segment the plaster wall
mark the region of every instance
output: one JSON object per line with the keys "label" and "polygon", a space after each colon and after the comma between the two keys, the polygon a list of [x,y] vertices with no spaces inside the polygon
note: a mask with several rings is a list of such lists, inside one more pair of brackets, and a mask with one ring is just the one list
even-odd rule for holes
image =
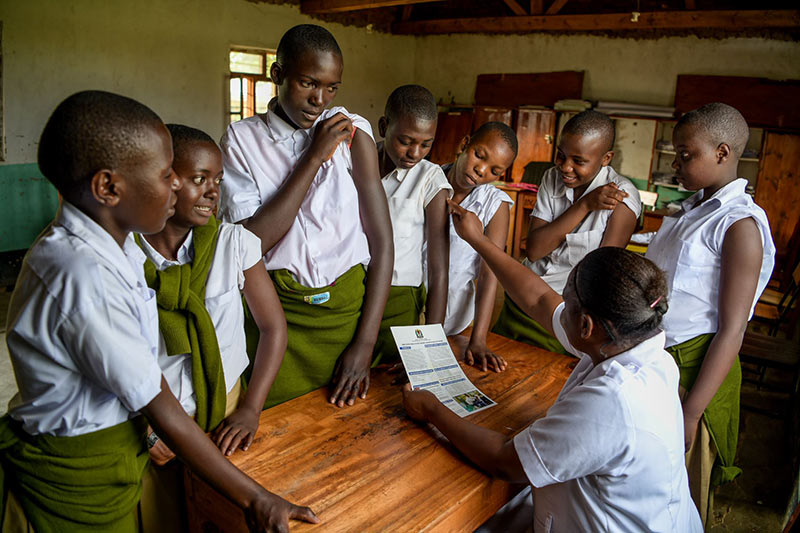
{"label": "plaster wall", "polygon": [[[3,23],[3,77],[5,110],[6,164],[36,162],[36,149],[41,129],[55,106],[69,94],[89,88],[118,92],[146,103],[167,122],[180,122],[203,129],[216,139],[223,134],[227,119],[228,47],[233,44],[275,49],[282,34],[293,25],[316,21],[300,14],[296,7],[249,3],[243,0],[143,0],[131,1],[83,0],[66,2],[59,0],[5,0],[0,3],[0,19]],[[363,115],[376,126],[389,91],[414,78],[414,38],[394,36],[336,24],[325,24],[335,35],[343,51],[345,66],[343,84],[335,102]]]}

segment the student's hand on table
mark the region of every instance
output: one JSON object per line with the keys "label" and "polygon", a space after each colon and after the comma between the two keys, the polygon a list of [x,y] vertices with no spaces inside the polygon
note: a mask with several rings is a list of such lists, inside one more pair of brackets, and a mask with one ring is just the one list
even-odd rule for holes
{"label": "student's hand on table", "polygon": [[619,202],[623,202],[624,198],[628,197],[628,193],[620,189],[616,184],[612,182],[598,188],[594,190],[580,199],[587,207],[590,211],[603,210],[614,210]]}
{"label": "student's hand on table", "polygon": [[317,125],[309,152],[322,161],[328,161],[333,156],[336,149],[341,142],[349,140],[352,136],[354,127],[351,120],[341,112],[321,122]]}
{"label": "student's hand on table", "polygon": [[309,507],[303,507],[295,505],[276,495],[264,490],[262,495],[256,498],[245,511],[245,518],[251,532],[277,532],[284,533],[289,531],[289,519],[295,519],[315,524],[320,523],[319,519]]}
{"label": "student's hand on table", "polygon": [[485,372],[489,369],[499,373],[505,370],[507,365],[506,361],[499,355],[494,353],[487,347],[485,343],[471,340],[464,353],[464,362],[469,365],[473,365],[481,369]]}
{"label": "student's hand on table", "polygon": [[403,386],[403,404],[407,413],[412,419],[423,422],[427,422],[426,407],[432,403],[440,401],[430,391],[419,389],[413,391],[409,382]]}
{"label": "student's hand on table", "polygon": [[240,406],[228,417],[222,421],[219,425],[211,434],[211,439],[224,455],[229,456],[239,447],[244,451],[248,450],[253,441],[256,432],[258,427],[260,412],[244,406]]}
{"label": "student's hand on table", "polygon": [[479,239],[483,236],[483,225],[477,215],[465,209],[452,200],[448,199],[447,202],[455,230],[460,237],[469,243],[472,243]]}
{"label": "student's hand on table", "polygon": [[[159,439],[148,449],[151,461],[158,466],[164,466],[176,456],[163,440]],[[152,431],[150,431],[148,435],[152,435]]]}
{"label": "student's hand on table", "polygon": [[342,353],[338,359],[331,384],[333,389],[329,401],[341,407],[345,405],[353,405],[358,397],[365,400],[370,383],[370,364],[372,356],[371,347],[351,343]]}

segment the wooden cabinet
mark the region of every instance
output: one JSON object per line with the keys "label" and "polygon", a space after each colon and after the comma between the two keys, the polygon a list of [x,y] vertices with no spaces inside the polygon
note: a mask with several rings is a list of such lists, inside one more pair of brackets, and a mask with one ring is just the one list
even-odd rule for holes
{"label": "wooden cabinet", "polygon": [[474,112],[473,121],[471,131],[474,132],[482,125],[488,122],[500,122],[512,127],[513,109],[502,107],[475,107]]}
{"label": "wooden cabinet", "polygon": [[460,144],[464,137],[472,132],[473,116],[474,114],[472,109],[456,109],[439,112],[438,117],[437,129],[433,146],[431,150],[429,160],[440,165],[454,162]]}
{"label": "wooden cabinet", "polygon": [[521,108],[516,110],[513,124],[519,144],[519,152],[510,172],[510,182],[521,182],[529,162],[552,162],[556,122],[556,113],[551,110],[529,109]]}
{"label": "wooden cabinet", "polygon": [[[789,241],[800,219],[800,135],[780,133],[768,131],[765,135],[756,186],[755,201],[766,211],[770,224],[777,254],[779,259],[787,254]],[[780,265],[776,265],[776,271],[778,271]]]}

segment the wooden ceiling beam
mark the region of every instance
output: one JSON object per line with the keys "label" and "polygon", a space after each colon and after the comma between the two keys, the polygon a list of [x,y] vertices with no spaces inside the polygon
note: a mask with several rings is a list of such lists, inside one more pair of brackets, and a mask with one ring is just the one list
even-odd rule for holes
{"label": "wooden ceiling beam", "polygon": [[631,13],[536,16],[520,16],[430,20],[397,23],[392,26],[392,33],[399,34],[498,33],[522,33],[536,31],[604,31],[656,29],[688,29],[707,28],[737,30],[751,28],[800,28],[800,10],[731,10],[729,11],[682,11],[641,13],[637,21],[632,21]]}
{"label": "wooden ceiling beam", "polygon": [[543,12],[543,0],[530,0],[530,15],[541,15]]}
{"label": "wooden ceiling beam", "polygon": [[516,0],[504,0],[505,4],[513,11],[515,15],[521,16],[524,15],[529,15],[520,5]]}
{"label": "wooden ceiling beam", "polygon": [[694,0],[685,0],[685,9],[691,11],[696,10],[696,1]]}
{"label": "wooden ceiling beam", "polygon": [[403,21],[408,21],[410,18],[412,13],[413,7],[413,5],[405,5],[407,6],[403,6],[401,17],[402,22]]}
{"label": "wooden ceiling beam", "polygon": [[556,15],[564,6],[568,0],[554,0],[554,1],[544,14],[546,15]]}
{"label": "wooden ceiling beam", "polygon": [[377,8],[400,6],[406,6],[423,3],[434,2],[440,2],[445,0],[301,0],[300,5],[300,9],[302,13],[311,15],[318,14],[334,13]]}

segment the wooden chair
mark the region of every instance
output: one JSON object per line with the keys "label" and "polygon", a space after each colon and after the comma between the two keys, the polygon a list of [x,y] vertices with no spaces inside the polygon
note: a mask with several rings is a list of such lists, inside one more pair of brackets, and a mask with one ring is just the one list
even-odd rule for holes
{"label": "wooden chair", "polygon": [[[745,375],[743,381],[756,384],[757,390],[766,389],[788,395],[788,402],[783,403],[783,408],[778,410],[770,410],[742,402],[742,407],[749,410],[777,418],[785,418],[790,424],[793,429],[793,422],[800,385],[800,344],[790,340],[778,338],[768,335],[749,332],[745,334],[739,354],[740,362],[756,366],[756,378],[751,378]],[[766,373],[770,368],[788,377],[788,382],[778,383],[766,380]]]}
{"label": "wooden chair", "polygon": [[769,335],[774,336],[778,333],[783,325],[789,325],[790,337],[793,332],[798,312],[797,301],[800,294],[800,262],[794,268],[787,284],[786,290],[782,293],[777,293],[772,289],[766,289],[756,305],[753,317],[769,324]]}

